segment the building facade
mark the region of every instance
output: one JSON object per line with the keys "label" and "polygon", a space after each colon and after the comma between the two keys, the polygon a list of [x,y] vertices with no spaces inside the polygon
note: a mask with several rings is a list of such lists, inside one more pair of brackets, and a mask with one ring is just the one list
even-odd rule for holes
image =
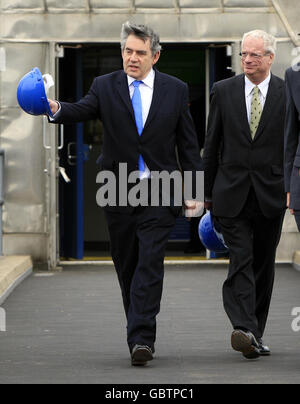
{"label": "building facade", "polygon": [[[299,60],[300,46],[298,34],[300,27],[298,23],[300,15],[298,0],[67,0],[63,2],[56,0],[0,0],[0,146],[5,152],[5,201],[3,213],[3,244],[4,254],[30,254],[35,261],[47,262],[50,268],[55,268],[61,261],[63,237],[72,239],[73,235],[85,229],[87,239],[97,241],[92,233],[101,233],[102,221],[95,223],[96,210],[92,216],[86,211],[86,224],[80,221],[80,216],[84,215],[83,200],[86,193],[96,195],[85,184],[91,181],[96,190],[96,174],[78,172],[84,161],[93,160],[101,142],[101,127],[73,128],[77,135],[71,143],[65,129],[48,124],[45,118],[28,116],[17,106],[16,89],[20,78],[36,66],[44,73],[51,74],[56,84],[50,91],[49,98],[75,99],[83,94],[93,74],[103,73],[119,66],[119,41],[121,25],[127,20],[150,25],[160,33],[163,47],[170,56],[163,59],[161,69],[184,78],[184,69],[190,69],[189,79],[195,93],[204,95],[207,115],[209,91],[214,80],[223,77],[219,71],[221,65],[224,73],[236,74],[240,72],[240,45],[243,33],[255,29],[262,29],[274,35],[278,40],[278,52],[273,72],[283,78],[286,69]],[[293,218],[287,213],[277,259],[291,261],[300,241]],[[77,175],[75,181],[77,188],[70,193],[60,182],[64,181],[60,174],[62,161],[67,175]],[[78,227],[71,230],[67,223],[72,221],[71,209],[78,221]],[[70,76],[76,84],[69,94],[64,91]],[[107,233],[102,230],[102,241],[107,241]],[[85,135],[80,146],[78,141],[84,130]],[[81,243],[85,240],[74,239],[74,243]],[[93,196],[91,202],[86,203],[96,203]]]}

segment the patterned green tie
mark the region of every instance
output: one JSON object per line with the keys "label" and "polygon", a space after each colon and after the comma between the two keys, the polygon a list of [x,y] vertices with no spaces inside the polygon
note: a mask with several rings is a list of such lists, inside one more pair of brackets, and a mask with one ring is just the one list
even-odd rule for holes
{"label": "patterned green tie", "polygon": [[262,107],[260,102],[259,91],[260,91],[258,87],[257,86],[253,89],[252,93],[253,93],[252,97],[251,108],[251,115],[250,128],[252,140],[255,137],[259,124],[262,113]]}

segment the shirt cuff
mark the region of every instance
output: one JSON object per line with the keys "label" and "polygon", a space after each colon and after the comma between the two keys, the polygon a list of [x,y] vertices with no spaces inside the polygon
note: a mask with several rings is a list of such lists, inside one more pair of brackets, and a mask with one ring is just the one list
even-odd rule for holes
{"label": "shirt cuff", "polygon": [[57,101],[56,101],[58,105],[58,107],[59,107],[57,112],[52,116],[54,117],[52,117],[48,115],[50,122],[56,121],[54,120],[58,117],[61,110],[61,104]]}

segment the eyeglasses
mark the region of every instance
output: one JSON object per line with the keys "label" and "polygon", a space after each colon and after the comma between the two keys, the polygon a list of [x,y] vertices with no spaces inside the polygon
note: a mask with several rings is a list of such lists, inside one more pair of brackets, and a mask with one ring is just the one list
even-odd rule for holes
{"label": "eyeglasses", "polygon": [[242,60],[245,60],[247,57],[248,56],[252,58],[253,59],[259,60],[260,59],[264,57],[265,56],[267,56],[271,53],[267,52],[266,53],[262,55],[254,53],[242,52],[239,55],[241,56]]}

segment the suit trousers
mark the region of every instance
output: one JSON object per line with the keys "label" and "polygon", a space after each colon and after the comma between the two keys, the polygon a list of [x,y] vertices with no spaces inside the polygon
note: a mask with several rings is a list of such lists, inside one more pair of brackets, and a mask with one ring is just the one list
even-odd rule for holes
{"label": "suit trousers", "polygon": [[220,217],[216,218],[221,227],[222,233],[229,250],[230,261],[228,277],[223,285],[223,301],[225,310],[234,328],[251,331],[258,339],[263,337],[269,311],[274,282],[276,249],[280,239],[284,215],[284,211],[275,217],[270,218],[263,216],[253,188],[251,188],[246,202],[239,216],[232,218]]}
{"label": "suit trousers", "polygon": [[156,338],[156,317],[159,312],[163,286],[165,249],[172,229],[174,227],[176,218],[169,207],[152,207],[136,207],[133,213],[122,213],[105,211],[110,236],[112,256],[121,289],[127,322],[127,340],[130,352],[136,343],[150,346],[153,351]]}
{"label": "suit trousers", "polygon": [[300,212],[299,210],[295,210],[294,212],[294,216],[297,226],[299,233],[300,231]]}

